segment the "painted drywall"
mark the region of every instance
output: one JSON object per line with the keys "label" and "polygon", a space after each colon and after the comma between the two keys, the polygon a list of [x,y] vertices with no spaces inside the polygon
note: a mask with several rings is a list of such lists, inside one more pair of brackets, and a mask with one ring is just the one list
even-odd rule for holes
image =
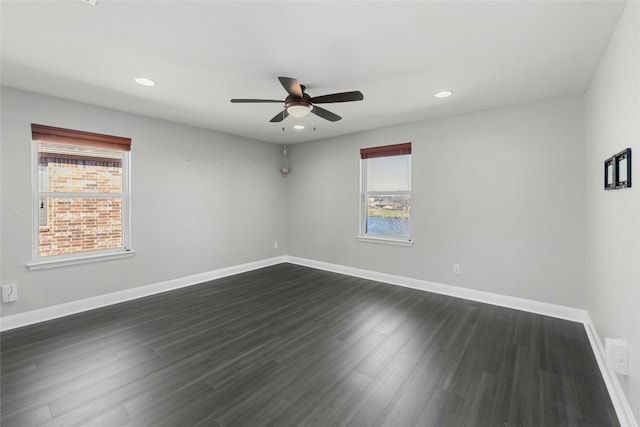
{"label": "painted drywall", "polygon": [[[1,284],[18,283],[19,301],[1,305],[2,316],[14,314],[165,281],[282,255],[286,251],[285,182],[280,172],[281,150],[277,145],[78,103],[4,87],[1,91],[1,229]],[[28,271],[25,265],[31,261],[31,122],[132,138],[132,245],[135,255],[131,258],[34,271]],[[279,249],[274,249],[274,241],[279,241]]]}
{"label": "painted drywall", "polygon": [[[578,308],[584,308],[584,100],[582,94],[505,108],[398,126],[290,147],[290,175],[287,180],[289,255],[353,267]],[[412,141],[412,182],[411,233],[415,243],[411,248],[357,241],[359,201],[359,148]],[[460,264],[461,274],[452,274],[453,263]]]}
{"label": "painted drywall", "polygon": [[[629,343],[630,373],[628,377],[618,376],[619,380],[637,420],[640,420],[640,191],[640,59],[640,2],[629,2],[612,37],[595,75],[586,94],[586,307],[600,337],[625,338]],[[603,164],[605,159],[628,147],[632,148],[633,166],[632,174],[633,188],[611,191],[603,191]]]}

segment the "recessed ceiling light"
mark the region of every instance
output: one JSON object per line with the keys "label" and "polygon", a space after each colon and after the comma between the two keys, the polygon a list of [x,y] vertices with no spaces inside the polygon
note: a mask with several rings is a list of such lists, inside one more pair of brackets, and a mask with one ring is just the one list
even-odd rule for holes
{"label": "recessed ceiling light", "polygon": [[435,94],[435,97],[440,98],[445,98],[450,97],[453,93],[452,91],[448,90],[443,90],[445,91],[441,91]]}
{"label": "recessed ceiling light", "polygon": [[138,77],[134,79],[139,84],[145,86],[155,86],[156,84],[156,82],[148,78],[140,77]]}
{"label": "recessed ceiling light", "polygon": [[305,128],[304,125],[298,124],[299,125],[294,125],[293,128],[297,130],[301,130]]}

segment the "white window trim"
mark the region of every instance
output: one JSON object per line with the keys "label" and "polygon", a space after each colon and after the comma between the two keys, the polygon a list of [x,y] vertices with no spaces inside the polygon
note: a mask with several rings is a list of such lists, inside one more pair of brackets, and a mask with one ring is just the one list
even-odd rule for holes
{"label": "white window trim", "polygon": [[37,144],[33,141],[31,142],[32,172],[32,262],[25,264],[29,270],[34,270],[58,267],[132,257],[135,252],[131,247],[131,214],[130,210],[131,198],[131,175],[130,171],[131,157],[131,151],[125,151],[122,157],[122,170],[123,190],[121,194],[105,193],[81,193],[81,197],[92,198],[121,198],[123,206],[122,237],[123,247],[61,255],[39,256],[39,198],[44,197],[67,197],[78,198],[80,193],[62,193],[38,192],[38,168],[39,156]]}
{"label": "white window trim", "polygon": [[404,246],[408,247],[413,246],[414,242],[412,239],[404,240],[406,239],[400,239],[384,237],[376,237],[369,235],[357,235],[356,239],[361,242],[371,243],[392,245],[397,246]]}
{"label": "white window trim", "polygon": [[[360,198],[359,221],[359,232],[355,239],[360,242],[384,244],[398,246],[413,246],[414,242],[411,235],[407,238],[397,237],[382,236],[370,234],[366,234],[367,205],[366,201],[368,196],[379,194],[385,195],[390,194],[407,195],[411,196],[412,191],[410,178],[409,185],[409,191],[403,191],[392,192],[384,191],[366,191],[367,173],[367,169],[365,166],[365,159],[360,159]],[[411,171],[411,164],[412,158],[410,155],[409,160],[409,171]]]}
{"label": "white window trim", "polygon": [[[107,253],[110,250],[78,253],[73,257],[64,256],[66,257],[64,259],[60,259],[32,262],[27,264],[27,268],[32,271],[36,270],[60,267],[88,263],[111,260],[116,259],[134,257],[135,252],[131,250],[124,250],[117,249]],[[54,258],[52,257],[39,257],[42,258]]]}

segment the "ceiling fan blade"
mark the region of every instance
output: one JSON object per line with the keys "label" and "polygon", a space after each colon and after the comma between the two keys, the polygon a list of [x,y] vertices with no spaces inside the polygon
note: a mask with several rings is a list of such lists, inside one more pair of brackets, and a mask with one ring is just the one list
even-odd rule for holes
{"label": "ceiling fan blade", "polygon": [[335,122],[340,120],[343,118],[333,113],[320,107],[314,105],[312,111],[312,112],[320,117],[330,121]]}
{"label": "ceiling fan blade", "polygon": [[289,114],[286,109],[284,109],[280,112],[269,121],[273,123],[278,122],[279,122],[283,121],[285,118],[289,116]]}
{"label": "ceiling fan blade", "polygon": [[283,103],[283,101],[281,100],[275,100],[255,99],[231,99],[230,102],[233,103]]}
{"label": "ceiling fan blade", "polygon": [[292,96],[298,98],[303,98],[303,91],[301,86],[297,80],[292,78],[284,77],[278,77],[279,81],[288,93]]}
{"label": "ceiling fan blade", "polygon": [[363,94],[359,91],[352,91],[350,92],[346,92],[330,94],[311,98],[310,101],[315,104],[322,103],[334,103],[343,102],[360,101],[364,99]]}

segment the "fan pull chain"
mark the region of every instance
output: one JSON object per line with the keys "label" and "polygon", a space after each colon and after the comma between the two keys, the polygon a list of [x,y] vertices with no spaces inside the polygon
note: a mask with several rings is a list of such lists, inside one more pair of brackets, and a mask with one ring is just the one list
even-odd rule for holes
{"label": "fan pull chain", "polygon": [[284,175],[288,174],[289,171],[287,153],[286,144],[283,144],[283,151],[282,162],[281,173]]}

